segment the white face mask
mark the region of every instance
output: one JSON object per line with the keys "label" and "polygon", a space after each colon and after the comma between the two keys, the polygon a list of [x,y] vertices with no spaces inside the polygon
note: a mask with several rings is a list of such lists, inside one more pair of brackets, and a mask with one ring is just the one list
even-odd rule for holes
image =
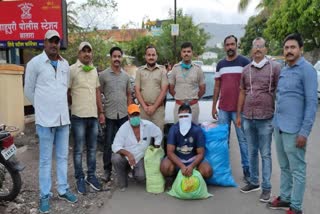
{"label": "white face mask", "polygon": [[262,68],[268,61],[266,58],[262,58],[264,59],[262,60],[258,63],[256,63],[253,59],[252,64],[252,65],[258,68]]}
{"label": "white face mask", "polygon": [[[192,115],[193,114],[187,113],[182,113],[178,115],[179,119],[179,128],[180,132],[184,137],[187,134],[191,127]],[[179,116],[185,116],[183,117],[179,118],[181,117]]]}

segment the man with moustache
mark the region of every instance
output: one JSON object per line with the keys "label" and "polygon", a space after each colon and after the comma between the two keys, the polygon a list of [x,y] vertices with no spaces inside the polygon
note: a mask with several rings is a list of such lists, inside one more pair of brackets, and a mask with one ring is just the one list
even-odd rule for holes
{"label": "man with moustache", "polygon": [[105,127],[106,141],[104,147],[103,159],[105,175],[105,181],[108,182],[110,181],[112,166],[111,160],[112,154],[111,148],[115,135],[120,127],[124,123],[128,120],[127,110],[127,106],[132,102],[131,96],[130,81],[128,74],[121,68],[122,57],[123,53],[120,47],[112,47],[110,50],[111,63],[111,67],[103,71],[100,75],[100,84],[101,90],[104,94],[106,101],[104,112],[106,119],[106,129]]}
{"label": "man with moustache", "polygon": [[40,198],[39,209],[40,213],[48,213],[50,210],[50,198],[52,197],[51,186],[52,184],[51,179],[52,159],[53,147],[55,146],[57,185],[58,197],[71,203],[77,202],[77,198],[74,194],[70,192],[67,180],[68,158],[69,134],[69,124],[70,124],[68,107],[67,94],[70,70],[68,62],[59,55],[60,43],[60,36],[58,32],[54,30],[48,30],[45,35],[44,40],[44,51],[40,54],[36,56],[27,64],[26,68],[25,83],[24,87],[25,95],[35,108],[35,118],[36,130],[39,137],[39,182]]}
{"label": "man with moustache", "polygon": [[280,184],[280,195],[267,205],[272,209],[289,209],[286,214],[303,214],[302,207],[306,181],[306,164],[305,157],[307,146],[307,139],[310,133],[315,120],[318,105],[317,90],[318,85],[317,80],[317,74],[313,66],[302,57],[303,47],[303,41],[300,34],[295,33],[287,36],[284,41],[283,51],[287,64],[281,71],[276,94],[276,108],[273,120],[275,141],[278,160],[281,169]]}
{"label": "man with moustache", "polygon": [[181,45],[181,53],[182,61],[174,66],[170,74],[169,81],[169,90],[170,94],[174,97],[176,101],[174,109],[174,122],[176,123],[178,120],[178,110],[181,105],[185,103],[189,104],[191,106],[192,114],[192,122],[198,125],[199,111],[199,105],[198,101],[205,93],[206,87],[204,79],[204,75],[202,70],[200,66],[192,62],[193,50],[192,43],[186,42]]}
{"label": "man with moustache", "polygon": [[252,42],[252,50],[251,50],[253,61],[244,68],[242,74],[240,84],[240,92],[238,101],[237,118],[237,126],[241,128],[241,112],[243,112],[243,128],[248,145],[248,149],[250,170],[250,179],[248,184],[240,189],[241,192],[246,193],[260,190],[259,175],[259,152],[260,152],[262,167],[262,192],[259,199],[262,202],[267,202],[270,200],[271,190],[271,182],[270,182],[272,170],[271,145],[273,128],[272,125],[272,121],[274,110],[275,91],[276,89],[280,72],[280,64],[274,61],[268,59],[264,56],[267,53],[266,42],[263,38],[259,37]]}
{"label": "man with moustache", "polygon": [[140,114],[142,119],[148,120],[156,124],[163,132],[164,124],[164,119],[165,115],[164,106],[164,98],[166,95],[168,88],[168,81],[165,67],[157,64],[157,52],[155,46],[150,45],[145,48],[145,59],[147,63],[146,65],[139,67],[136,73],[135,86],[135,90],[136,96],[142,108]]}
{"label": "man with moustache", "polygon": [[[91,44],[87,42],[81,42],[78,49],[78,59],[76,63],[70,66],[70,75],[69,94],[71,102],[71,124],[74,141],[74,150],[73,154],[76,183],[78,193],[83,194],[87,193],[86,186],[86,182],[94,189],[98,191],[101,189],[101,185],[95,174],[96,170],[96,153],[98,129],[98,117],[100,123],[104,123],[105,119],[101,101],[101,93],[99,88],[100,86],[98,74],[96,69],[92,63],[93,53]],[[87,159],[87,167],[88,169],[86,179],[82,167],[82,153],[84,144],[86,145]]]}
{"label": "man with moustache", "polygon": [[250,173],[249,168],[248,153],[248,149],[247,144],[244,133],[242,128],[238,128],[236,125],[237,103],[240,90],[240,80],[242,71],[244,67],[250,63],[248,59],[241,55],[237,55],[237,38],[233,35],[228,35],[224,40],[224,49],[227,54],[225,58],[218,62],[216,70],[214,93],[213,99],[212,112],[212,117],[218,120],[216,106],[219,99],[219,117],[218,124],[228,124],[230,131],[231,120],[235,126],[235,128],[240,149],[241,159],[244,177],[245,181],[249,182]]}

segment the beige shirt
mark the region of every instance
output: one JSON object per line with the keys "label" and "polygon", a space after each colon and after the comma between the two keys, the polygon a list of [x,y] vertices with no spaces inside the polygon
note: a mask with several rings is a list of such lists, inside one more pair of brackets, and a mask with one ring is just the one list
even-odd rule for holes
{"label": "beige shirt", "polygon": [[78,60],[76,63],[70,66],[70,82],[69,87],[71,90],[72,101],[71,110],[71,114],[80,117],[93,117],[97,118],[98,114],[97,106],[96,101],[96,90],[100,85],[98,75],[96,68],[86,73],[82,68],[83,64]]}
{"label": "beige shirt", "polygon": [[122,68],[120,73],[116,74],[110,67],[101,73],[99,77],[101,86],[101,89],[104,94],[106,99],[105,112],[105,116],[109,119],[121,119],[128,115],[127,112],[127,93],[130,93],[130,80],[128,75]]}
{"label": "beige shirt", "polygon": [[146,65],[139,67],[139,68],[136,72],[135,85],[139,87],[140,87],[141,94],[144,101],[149,104],[154,104],[161,92],[161,87],[164,86],[168,85],[168,80],[165,67],[160,65],[156,64],[154,69],[152,70]]}
{"label": "beige shirt", "polygon": [[185,100],[198,99],[199,86],[205,84],[204,75],[202,70],[200,66],[196,64],[192,63],[192,64],[191,68],[187,70],[181,67],[181,62],[177,64],[173,66],[173,68],[169,75],[169,84],[175,86],[174,89],[176,93],[174,98],[177,100]]}

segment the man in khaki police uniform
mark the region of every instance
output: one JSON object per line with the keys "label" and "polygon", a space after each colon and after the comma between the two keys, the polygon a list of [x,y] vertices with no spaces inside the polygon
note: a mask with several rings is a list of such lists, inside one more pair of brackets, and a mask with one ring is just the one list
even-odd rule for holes
{"label": "man in khaki police uniform", "polygon": [[[70,76],[69,95],[71,95],[71,115],[71,124],[74,141],[74,148],[73,155],[75,175],[78,193],[83,194],[87,193],[86,186],[87,182],[91,187],[97,191],[101,189],[101,185],[95,174],[96,168],[96,154],[98,130],[98,117],[101,124],[105,122],[101,100],[100,84],[97,71],[92,63],[93,53],[91,44],[87,42],[82,42],[79,46],[78,59],[76,63],[70,66]],[[82,153],[84,144],[86,145],[87,159],[87,176],[86,179],[82,166]]]}
{"label": "man in khaki police uniform", "polygon": [[170,94],[174,97],[176,101],[174,111],[174,122],[176,123],[178,120],[178,110],[180,106],[184,103],[190,104],[192,111],[192,122],[198,125],[199,110],[199,106],[198,101],[205,93],[206,87],[204,79],[204,75],[202,70],[200,66],[192,62],[192,55],[193,47],[190,42],[186,42],[181,45],[181,53],[182,61],[174,66],[169,76],[169,90]]}
{"label": "man in khaki police uniform", "polygon": [[102,72],[99,77],[100,79],[101,91],[103,92],[106,99],[105,112],[106,122],[106,127],[105,131],[106,135],[106,140],[104,143],[104,150],[103,159],[105,175],[105,181],[109,182],[110,180],[112,165],[111,161],[112,153],[111,147],[115,136],[120,126],[128,120],[127,107],[132,101],[131,95],[130,80],[128,75],[121,67],[123,52],[120,47],[112,47],[110,50],[111,64],[110,68],[107,69]]}
{"label": "man in khaki police uniform", "polygon": [[164,120],[165,114],[163,101],[168,89],[168,81],[165,67],[157,64],[157,54],[155,46],[149,45],[145,50],[145,59],[147,63],[146,65],[140,67],[136,72],[135,87],[136,96],[141,106],[141,118],[151,121],[159,127],[163,132],[164,124]]}

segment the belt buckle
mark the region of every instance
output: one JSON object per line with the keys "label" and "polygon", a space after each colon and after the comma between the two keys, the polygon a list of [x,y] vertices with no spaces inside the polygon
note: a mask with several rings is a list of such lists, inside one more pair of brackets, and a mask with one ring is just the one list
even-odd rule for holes
{"label": "belt buckle", "polygon": [[192,100],[188,99],[186,100],[184,100],[184,104],[191,106],[190,104]]}

